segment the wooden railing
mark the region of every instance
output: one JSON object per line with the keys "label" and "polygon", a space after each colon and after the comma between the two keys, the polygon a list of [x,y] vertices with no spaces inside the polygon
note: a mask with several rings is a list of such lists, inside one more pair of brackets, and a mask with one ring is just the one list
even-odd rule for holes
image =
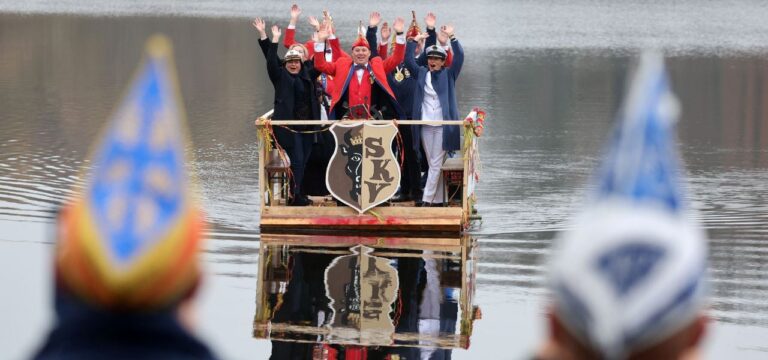
{"label": "wooden railing", "polygon": [[[436,121],[416,120],[270,120],[274,110],[270,110],[255,121],[256,128],[261,129],[266,126],[321,125],[331,125],[337,123],[355,123],[364,122],[369,124],[382,125],[390,124],[411,126],[409,125],[436,125],[470,127],[469,123],[462,120]],[[260,203],[262,214],[265,207],[275,205],[266,203],[265,195],[270,185],[267,180],[267,174],[265,169],[269,158],[267,152],[267,148],[263,142],[266,138],[263,136],[259,136],[259,188],[261,200]],[[462,150],[457,154],[464,157],[461,160],[463,166],[462,195],[461,202],[464,221],[468,221],[471,209],[468,201],[468,185],[470,173],[470,166],[471,156],[465,156],[467,153],[464,148],[465,141],[461,141]],[[474,142],[472,146],[476,146]]]}

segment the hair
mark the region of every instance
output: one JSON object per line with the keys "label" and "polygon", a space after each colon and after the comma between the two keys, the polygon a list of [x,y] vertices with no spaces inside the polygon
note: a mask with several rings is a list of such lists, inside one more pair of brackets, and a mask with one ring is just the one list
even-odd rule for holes
{"label": "hair", "polygon": [[303,50],[304,58],[301,60],[304,61],[308,60],[309,53],[307,49],[303,44],[299,43],[294,43],[296,44],[291,45],[288,50],[290,50],[297,47],[301,48]]}
{"label": "hair", "polygon": [[[642,360],[664,358],[675,359],[698,348],[706,330],[707,316],[700,311],[697,316],[681,327],[658,341],[635,348],[629,349],[624,358],[630,360]],[[551,308],[547,315],[549,324],[550,339],[558,350],[546,349],[545,354],[540,354],[542,358],[559,358],[558,353],[565,351],[574,359],[600,359],[604,358],[603,354],[580,334],[574,334]]]}

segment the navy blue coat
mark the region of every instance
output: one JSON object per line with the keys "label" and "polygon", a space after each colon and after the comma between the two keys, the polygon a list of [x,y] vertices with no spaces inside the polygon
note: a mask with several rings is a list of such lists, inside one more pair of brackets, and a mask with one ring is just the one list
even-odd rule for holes
{"label": "navy blue coat", "polygon": [[[417,81],[415,75],[409,73],[404,77],[402,81],[397,81],[394,75],[396,71],[387,74],[387,79],[395,96],[403,111],[404,119],[411,120],[415,118],[412,115],[414,91],[417,86]],[[378,51],[378,46],[377,27],[369,27],[366,34],[366,38],[369,43],[371,51],[371,57],[379,56]],[[413,141],[412,148],[418,151],[420,146],[420,139],[421,133],[419,125],[410,125]],[[428,37],[425,42],[425,48],[437,43],[437,38],[435,29],[427,29]],[[422,52],[416,60],[418,65],[427,65],[427,60],[425,52]],[[398,67],[405,69],[405,62],[403,62]]]}
{"label": "navy blue coat", "polygon": [[[455,84],[463,65],[464,57],[463,49],[458,40],[455,39],[450,42],[454,53],[452,66],[432,73],[432,77],[436,79],[437,85],[435,89],[442,108],[444,120],[457,120],[461,119],[458,111],[455,89]],[[415,48],[418,44],[413,41],[409,41],[406,47],[405,62],[406,68],[417,78],[417,85],[414,91],[412,113],[413,119],[422,119],[422,114],[421,110],[424,97],[424,88],[426,84],[426,76],[429,71],[426,66],[419,66],[414,58]],[[461,149],[460,138],[460,126],[444,126],[443,131],[443,150],[448,151],[455,151]]]}
{"label": "navy blue coat", "polygon": [[92,306],[69,292],[58,284],[54,290],[56,319],[54,327],[37,353],[32,358],[36,360],[144,359],[215,359],[216,357],[207,346],[187,331],[178,321],[176,307],[144,312],[129,312],[111,311]]}

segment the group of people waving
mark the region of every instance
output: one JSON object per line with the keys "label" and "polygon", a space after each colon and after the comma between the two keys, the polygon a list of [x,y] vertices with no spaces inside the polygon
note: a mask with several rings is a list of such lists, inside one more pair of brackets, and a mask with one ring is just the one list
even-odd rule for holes
{"label": "group of people waving", "polygon": [[[271,40],[267,34],[266,23],[259,17],[252,22],[260,35],[259,44],[266,58],[268,74],[275,89],[273,120],[402,119],[413,120],[460,120],[454,87],[463,64],[464,52],[450,24],[436,29],[436,16],[430,12],[425,18],[426,31],[422,33],[415,19],[406,31],[404,18],[397,17],[390,27],[387,21],[381,24],[381,15],[377,12],[371,13],[366,34],[359,33],[348,54],[343,50],[336,35],[332,18],[324,11],[322,21],[310,16],[309,23],[315,28],[311,38],[304,44],[295,41],[296,24],[302,11],[298,5],[292,5],[291,20],[286,30],[283,43],[288,50],[282,60],[278,56],[278,44],[283,31],[277,24],[271,27]],[[399,194],[393,201],[413,200],[420,206],[440,206],[445,202],[440,168],[448,153],[460,149],[460,132],[457,126],[426,125],[412,126],[399,125],[399,130],[403,140],[403,171]],[[274,131],[277,142],[290,159],[293,178],[288,205],[301,206],[312,204],[306,194],[323,195],[324,188],[311,190],[314,185],[304,179],[317,183],[313,170],[324,174],[325,166],[333,152],[334,141],[327,132],[302,132],[276,127]],[[428,166],[426,181],[422,191],[422,165],[424,160]]]}

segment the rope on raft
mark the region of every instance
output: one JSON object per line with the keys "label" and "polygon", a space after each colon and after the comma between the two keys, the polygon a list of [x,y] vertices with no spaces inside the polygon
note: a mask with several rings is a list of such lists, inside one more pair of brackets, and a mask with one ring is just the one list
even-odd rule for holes
{"label": "rope on raft", "polygon": [[[271,152],[273,142],[278,150],[278,155],[283,163],[287,164],[291,163],[285,151],[276,139],[276,136],[272,125],[267,119],[261,118],[259,120],[259,126],[258,135],[259,139],[265,148],[265,152],[267,153]],[[289,180],[284,186],[282,190],[287,190],[289,198],[293,195],[291,191],[295,186],[295,180],[290,165],[286,169],[286,175]],[[271,194],[271,189],[268,187],[267,191],[270,196]],[[288,190],[284,188],[288,186]]]}

